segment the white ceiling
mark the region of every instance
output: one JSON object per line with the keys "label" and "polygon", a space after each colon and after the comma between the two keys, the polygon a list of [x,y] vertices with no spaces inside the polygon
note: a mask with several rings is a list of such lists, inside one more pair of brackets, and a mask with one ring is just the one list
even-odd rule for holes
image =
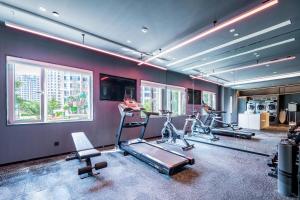
{"label": "white ceiling", "polygon": [[[177,0],[143,0],[137,1],[133,0],[121,1],[117,0],[103,1],[91,0],[87,1],[71,0],[54,0],[50,1],[40,0],[4,0],[0,5],[0,20],[11,22],[56,36],[78,42],[82,41],[81,33],[86,32],[85,43],[92,46],[115,52],[139,59],[142,52],[144,60],[154,54],[163,51],[196,34],[213,27],[213,21],[222,22],[261,4],[260,0],[251,1],[247,0],[229,0],[225,1],[211,0],[187,0],[183,1]],[[296,56],[295,60],[276,64],[266,67],[259,67],[231,73],[220,74],[209,78],[215,80],[226,80],[231,82],[263,76],[269,76],[275,72],[279,74],[300,71],[300,15],[299,11],[300,5],[300,0],[279,0],[279,4],[267,9],[258,14],[210,35],[191,44],[160,57],[150,62],[178,72],[188,74],[198,74],[238,67],[288,56]],[[290,19],[292,24],[242,42],[217,50],[170,67],[166,66],[173,62],[194,54],[223,44],[280,23]],[[199,67],[194,70],[183,71],[184,69],[211,62],[282,41],[295,37],[295,41],[259,51],[257,57],[252,53]],[[280,85],[287,82],[295,83],[295,79],[285,80],[279,80],[255,84],[242,85],[238,88],[264,87],[268,85]],[[239,33],[239,37],[234,37],[232,33],[228,31],[232,28],[236,29],[235,33]],[[149,27],[149,31],[145,34],[140,31],[143,26]],[[53,17],[52,11],[58,12],[61,16]],[[48,10],[44,13],[38,9],[42,6]]]}

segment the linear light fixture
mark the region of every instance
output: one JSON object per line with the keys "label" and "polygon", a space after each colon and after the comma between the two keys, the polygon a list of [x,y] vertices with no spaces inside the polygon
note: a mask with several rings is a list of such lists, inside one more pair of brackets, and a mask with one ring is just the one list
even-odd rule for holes
{"label": "linear light fixture", "polygon": [[295,41],[295,38],[289,38],[291,39],[284,40],[279,42],[264,46],[251,50],[237,54],[230,56],[226,57],[216,60],[209,62],[194,66],[190,67],[188,67],[182,70],[182,71],[186,71],[205,66],[216,63],[233,58],[241,56],[255,52],[257,52],[266,49],[270,48],[284,44]]}
{"label": "linear light fixture", "polygon": [[[77,46],[91,50],[109,55],[120,58],[138,63],[141,61],[137,59],[136,59],[126,56],[116,53],[97,48],[87,45],[76,42],[58,37],[45,33],[29,29],[30,28],[23,27],[9,22],[5,22],[5,26],[22,31],[37,35],[55,40]],[[146,65],[157,68],[163,70],[168,70],[164,67],[163,67],[149,63],[146,64]]]}
{"label": "linear light fixture", "polygon": [[208,53],[224,48],[241,42],[247,40],[264,34],[275,30],[286,26],[291,24],[291,20],[288,20],[270,27],[264,29],[259,31],[245,36],[231,41],[215,47],[209,49],[192,55],[187,57],[171,63],[166,66],[172,66],[183,62]]}
{"label": "linear light fixture", "polygon": [[244,80],[240,81],[236,81],[223,84],[226,86],[231,86],[247,84],[252,83],[262,82],[274,80],[283,79],[289,78],[298,77],[300,76],[300,71],[295,71],[297,72],[288,73],[277,75],[268,76],[262,77],[251,79]]}
{"label": "linear light fixture", "polygon": [[200,76],[198,76],[190,75],[190,78],[195,79],[201,80],[207,82],[213,83],[218,85],[222,85],[223,87],[224,84],[220,82],[214,81],[204,78]]}
{"label": "linear light fixture", "polygon": [[138,64],[140,65],[144,64],[160,56],[164,55],[182,47],[193,42],[202,38],[210,34],[229,26],[234,24],[253,15],[262,11],[278,3],[278,0],[271,0],[267,2],[266,2],[259,6],[237,16],[230,19],[203,32],[174,46],[175,47],[170,48],[165,51],[164,51],[141,62]]}
{"label": "linear light fixture", "polygon": [[214,72],[205,74],[204,76],[208,77],[208,76],[220,74],[231,72],[243,70],[256,67],[268,65],[277,63],[287,61],[293,60],[297,57],[293,56],[289,56],[284,58],[275,59],[268,61],[255,64],[244,66],[236,68],[234,68],[226,70]]}

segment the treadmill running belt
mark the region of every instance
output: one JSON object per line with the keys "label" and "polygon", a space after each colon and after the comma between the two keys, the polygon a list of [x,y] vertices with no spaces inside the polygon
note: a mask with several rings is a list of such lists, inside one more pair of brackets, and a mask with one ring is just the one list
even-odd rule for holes
{"label": "treadmill running belt", "polygon": [[184,164],[189,162],[188,159],[185,158],[169,152],[151,145],[146,143],[134,143],[136,144],[131,144],[130,146],[133,150],[142,154],[147,155],[159,161],[159,162],[164,163],[167,167],[171,168],[176,166]]}
{"label": "treadmill running belt", "polygon": [[241,130],[238,130],[234,131],[230,128],[220,128],[218,129],[212,129],[212,133],[214,134],[221,135],[225,134],[223,135],[238,136],[243,136],[251,138],[253,136],[255,136],[255,133]]}

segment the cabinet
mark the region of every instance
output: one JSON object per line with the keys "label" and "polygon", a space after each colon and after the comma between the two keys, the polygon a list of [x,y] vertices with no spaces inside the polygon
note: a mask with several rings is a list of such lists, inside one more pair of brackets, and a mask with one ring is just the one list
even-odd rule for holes
{"label": "cabinet", "polygon": [[269,113],[252,114],[244,113],[240,113],[238,116],[238,120],[239,126],[243,128],[259,130],[264,129],[269,127]]}

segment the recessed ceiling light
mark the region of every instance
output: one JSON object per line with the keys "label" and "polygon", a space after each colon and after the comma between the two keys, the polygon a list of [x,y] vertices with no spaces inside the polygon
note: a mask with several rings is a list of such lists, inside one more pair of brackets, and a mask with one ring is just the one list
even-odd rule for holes
{"label": "recessed ceiling light", "polygon": [[143,26],[141,30],[143,33],[147,33],[149,29],[147,27]]}
{"label": "recessed ceiling light", "polygon": [[122,47],[121,50],[124,51],[129,51],[131,50],[125,47]]}
{"label": "recessed ceiling light", "polygon": [[235,29],[230,29],[231,34],[232,33],[235,32]]}
{"label": "recessed ceiling light", "polygon": [[39,7],[39,10],[45,12],[47,11],[46,8],[42,7]]}
{"label": "recessed ceiling light", "polygon": [[59,17],[59,13],[55,11],[52,12],[53,16],[58,17]]}
{"label": "recessed ceiling light", "polygon": [[275,43],[260,47],[255,49],[240,53],[226,57],[209,62],[194,66],[189,67],[182,69],[182,71],[186,71],[205,66],[216,63],[226,60],[241,56],[245,55],[266,49],[277,46],[291,42],[295,41],[295,38],[291,38],[286,40],[285,40]]}
{"label": "recessed ceiling light", "polygon": [[230,19],[223,22],[205,31],[200,33],[195,36],[185,40],[174,46],[156,55],[149,58],[144,61],[142,61],[137,65],[141,65],[154,59],[161,56],[171,52],[179,48],[181,48],[206,36],[223,29],[232,25],[249,17],[261,12],[266,9],[275,5],[278,4],[278,0],[273,0],[266,2],[263,4],[247,11]]}
{"label": "recessed ceiling light", "polygon": [[268,64],[264,66],[268,67],[271,65]]}
{"label": "recessed ceiling light", "polygon": [[239,36],[239,34],[237,33],[235,33],[234,36],[235,37]]}
{"label": "recessed ceiling light", "polygon": [[128,43],[132,43],[132,41],[130,40],[125,41]]}
{"label": "recessed ceiling light", "polygon": [[278,72],[275,71],[272,73],[276,74]]}
{"label": "recessed ceiling light", "polygon": [[283,22],[270,27],[264,29],[254,33],[247,35],[231,41],[209,49],[205,50],[184,58],[171,63],[166,66],[170,66],[175,65],[183,62],[209,53],[238,43],[261,35],[265,34],[283,27],[287,26],[291,24],[291,21],[289,20]]}

